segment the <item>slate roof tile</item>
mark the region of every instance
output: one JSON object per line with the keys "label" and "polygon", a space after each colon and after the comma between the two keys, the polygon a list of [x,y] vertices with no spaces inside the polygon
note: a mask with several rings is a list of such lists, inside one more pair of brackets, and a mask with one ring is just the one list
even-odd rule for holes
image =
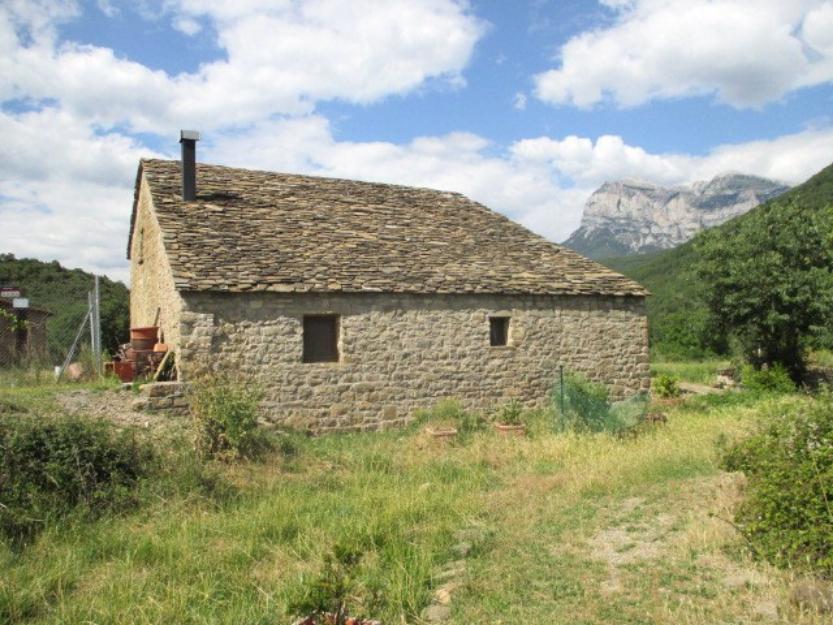
{"label": "slate roof tile", "polygon": [[637,283],[540,236],[460,194],[422,188],[240,169],[197,163],[197,199],[191,203],[181,200],[180,162],[154,159],[140,161],[131,237],[141,177],[146,177],[177,289],[190,290],[307,292],[316,291],[419,293],[588,294],[645,296],[649,293]]}

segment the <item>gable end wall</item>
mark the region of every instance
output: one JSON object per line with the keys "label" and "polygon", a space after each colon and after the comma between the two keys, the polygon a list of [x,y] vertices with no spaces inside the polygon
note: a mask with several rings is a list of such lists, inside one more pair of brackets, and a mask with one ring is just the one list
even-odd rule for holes
{"label": "gable end wall", "polygon": [[[561,365],[607,385],[617,400],[649,387],[648,337],[643,297],[455,295],[330,294],[229,294],[201,292],[182,294],[187,308],[182,314],[180,364],[185,379],[191,379],[210,370],[242,375],[265,391],[264,415],[275,423],[319,432],[370,429],[406,423],[418,409],[428,408],[443,398],[458,398],[469,409],[492,410],[512,397],[531,407],[545,405]],[[302,321],[305,314],[340,314],[340,363],[302,363]],[[489,346],[489,315],[510,315],[508,347]]]}
{"label": "gable end wall", "polygon": [[159,308],[159,324],[166,343],[177,351],[179,344],[180,317],[183,303],[180,295],[175,288],[171,269],[168,262],[158,221],[155,216],[150,191],[146,180],[143,176],[140,185],[136,219],[132,235],[130,255],[131,262],[130,317],[131,327],[153,326]]}

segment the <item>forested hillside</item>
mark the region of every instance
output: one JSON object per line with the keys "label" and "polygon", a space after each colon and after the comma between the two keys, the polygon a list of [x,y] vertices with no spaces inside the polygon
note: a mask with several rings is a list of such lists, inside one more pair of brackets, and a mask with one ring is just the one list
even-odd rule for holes
{"label": "forested hillside", "polygon": [[[748,240],[750,233],[758,232],[761,242],[776,234],[771,231],[787,224],[800,225],[807,222],[807,215],[824,213],[829,234],[833,233],[833,217],[827,219],[833,206],[833,164],[804,183],[721,226],[700,233],[691,241],[670,250],[641,255],[604,259],[602,263],[635,279],[647,287],[653,294],[648,303],[652,348],[658,357],[699,357],[715,351],[726,351],[726,334],[717,327],[708,312],[704,298],[705,286],[697,271],[702,259],[704,246],[722,246],[729,250],[742,230]],[[825,338],[821,328],[817,336],[825,343],[830,343],[830,330]]]}
{"label": "forested hillside", "polygon": [[[68,347],[87,308],[87,293],[93,289],[94,275],[79,269],[68,269],[60,265],[57,261],[45,262],[33,259],[19,259],[11,254],[0,254],[0,285],[20,287],[32,305],[47,309],[51,314],[48,321],[48,334],[50,355],[53,360],[60,358]],[[100,283],[102,348],[112,351],[129,339],[129,291],[124,284],[102,277]]]}

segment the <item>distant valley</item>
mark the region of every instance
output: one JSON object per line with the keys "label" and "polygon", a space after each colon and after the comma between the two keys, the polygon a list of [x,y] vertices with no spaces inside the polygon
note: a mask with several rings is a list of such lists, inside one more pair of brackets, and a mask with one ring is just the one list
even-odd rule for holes
{"label": "distant valley", "polygon": [[672,248],[691,239],[700,230],[719,225],[787,191],[789,187],[767,179],[749,175],[726,174],[705,182],[697,182],[690,185],[668,188],[644,182],[625,180],[605,183],[587,200],[580,227],[563,244],[589,257],[598,259],[644,253]]}

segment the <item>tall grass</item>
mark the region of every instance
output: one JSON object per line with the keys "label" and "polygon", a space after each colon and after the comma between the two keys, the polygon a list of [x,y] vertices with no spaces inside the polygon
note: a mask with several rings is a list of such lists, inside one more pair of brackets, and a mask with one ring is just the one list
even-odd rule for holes
{"label": "tall grass", "polygon": [[726,360],[704,360],[700,361],[652,361],[651,366],[651,374],[653,378],[662,375],[671,376],[682,381],[709,385],[714,383],[719,370],[730,366],[730,362]]}
{"label": "tall grass", "polygon": [[[416,429],[370,434],[347,434],[313,439],[289,437],[263,463],[208,464],[203,469],[234,488],[231,497],[210,497],[185,489],[148,492],[140,512],[48,529],[22,554],[0,546],[0,623],[290,623],[292,606],[319,575],[326,555],[339,543],[359,541],[364,553],[354,572],[356,584],[350,603],[355,613],[381,619],[387,624],[420,623],[419,613],[431,600],[437,568],[455,558],[456,531],[473,525],[487,529],[487,537],[467,557],[467,571],[454,595],[451,623],[646,622],[747,622],[750,612],[738,601],[718,605],[700,596],[683,603],[637,583],[658,568],[651,562],[628,573],[639,593],[612,597],[600,596],[598,588],[607,570],[582,550],[583,543],[633,497],[678,513],[687,505],[699,513],[712,502],[697,499],[698,484],[719,475],[714,440],[740,436],[754,419],[758,404],[723,405],[715,398],[709,403],[672,412],[668,425],[627,440],[612,435],[539,432],[528,438],[501,438],[489,430],[473,433],[464,444],[440,446]],[[164,441],[171,465],[185,454],[184,442],[173,435]],[[662,571],[692,570],[689,552],[681,552],[680,559],[663,562]],[[670,592],[688,592],[689,581],[665,581]],[[704,572],[696,581],[714,589],[714,573]]]}

